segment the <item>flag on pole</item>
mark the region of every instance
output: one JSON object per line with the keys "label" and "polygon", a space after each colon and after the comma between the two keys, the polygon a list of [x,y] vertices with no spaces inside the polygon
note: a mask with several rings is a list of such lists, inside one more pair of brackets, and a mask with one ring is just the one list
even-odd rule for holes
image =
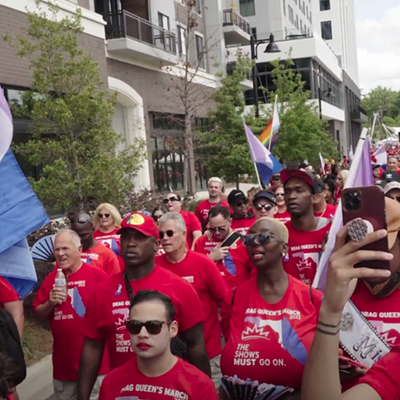
{"label": "flag on pole", "polygon": [[[370,156],[370,141],[367,135],[368,130],[364,128],[360,137],[346,183],[345,188],[369,186],[374,184],[373,180]],[[328,261],[334,248],[336,236],[337,232],[341,229],[343,225],[341,203],[339,202],[329,233],[328,241],[322,254],[318,265],[316,275],[312,286],[322,291],[325,291]]]}
{"label": "flag on pole", "polygon": [[377,161],[377,164],[382,165],[386,165],[387,163],[387,154],[386,150],[385,145],[383,145],[379,148],[378,148],[374,154],[375,157]]}
{"label": "flag on pole", "polygon": [[273,173],[279,172],[283,168],[280,164],[276,159],[260,141],[246,124],[243,119],[244,127],[247,141],[249,145],[251,157],[256,168],[262,185],[268,186],[271,179]]}
{"label": "flag on pole", "polygon": [[276,100],[275,101],[273,112],[273,115],[270,121],[269,121],[259,137],[260,142],[271,151],[275,144],[277,143],[280,126],[279,114],[277,107]]}
{"label": "flag on pole", "polygon": [[13,134],[12,116],[2,90],[0,90],[0,175],[1,179],[0,192],[0,224],[1,228],[0,243],[0,276],[4,277],[13,287],[23,299],[36,285],[37,281],[35,269],[26,238],[28,234],[49,222],[46,213],[20,168],[12,152],[9,148]]}
{"label": "flag on pole", "polygon": [[325,161],[322,155],[321,154],[320,152],[319,155],[321,166],[323,171],[325,171]]}

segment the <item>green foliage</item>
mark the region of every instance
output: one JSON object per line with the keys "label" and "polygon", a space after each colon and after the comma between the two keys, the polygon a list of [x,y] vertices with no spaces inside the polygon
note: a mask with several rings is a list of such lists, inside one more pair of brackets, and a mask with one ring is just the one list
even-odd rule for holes
{"label": "green foliage", "polygon": [[221,87],[214,92],[213,99],[215,103],[215,107],[208,112],[214,131],[204,134],[202,138],[208,158],[206,165],[211,174],[223,178],[228,182],[235,182],[240,174],[254,174],[254,169],[245,135],[241,116],[244,112],[245,104],[241,82],[246,79],[247,74],[251,71],[251,62],[239,53],[238,56],[238,62],[231,75],[224,75],[221,80]]}
{"label": "green foliage", "polygon": [[143,141],[139,141],[116,154],[115,148],[121,141],[121,136],[112,130],[110,122],[115,109],[116,97],[110,97],[100,76],[98,64],[80,48],[78,41],[83,31],[80,11],[71,17],[61,18],[58,14],[58,7],[50,4],[50,15],[41,9],[37,0],[37,11],[27,13],[29,23],[25,36],[9,37],[4,38],[16,51],[19,56],[28,59],[33,76],[31,91],[24,94],[23,105],[11,107],[14,115],[23,116],[32,120],[32,138],[27,142],[14,147],[16,152],[22,155],[32,164],[41,168],[42,172],[40,179],[31,182],[33,188],[43,203],[60,210],[78,206],[82,207],[86,197],[93,196],[101,201],[116,202],[120,201],[133,189],[133,179],[136,175],[145,156],[145,145]]}
{"label": "green foliage", "polygon": [[300,162],[306,159],[315,166],[320,165],[318,152],[326,158],[337,158],[337,145],[330,134],[326,129],[326,121],[320,120],[318,107],[312,104],[307,103],[310,97],[310,92],[304,89],[305,83],[302,79],[301,74],[295,72],[292,67],[294,65],[293,60],[289,59],[284,61],[276,60],[272,62],[274,68],[271,73],[273,82],[277,91],[270,93],[272,99],[277,96],[279,107],[280,128],[279,139],[273,150],[274,155],[285,162],[290,161]]}

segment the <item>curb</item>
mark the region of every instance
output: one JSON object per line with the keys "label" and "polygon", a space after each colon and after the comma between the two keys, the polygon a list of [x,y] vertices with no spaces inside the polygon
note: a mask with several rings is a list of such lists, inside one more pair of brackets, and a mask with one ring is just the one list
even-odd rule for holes
{"label": "curb", "polygon": [[36,363],[27,368],[27,377],[17,388],[20,400],[48,400],[53,394],[53,381],[52,374],[53,370],[52,363],[52,355],[48,355]]}

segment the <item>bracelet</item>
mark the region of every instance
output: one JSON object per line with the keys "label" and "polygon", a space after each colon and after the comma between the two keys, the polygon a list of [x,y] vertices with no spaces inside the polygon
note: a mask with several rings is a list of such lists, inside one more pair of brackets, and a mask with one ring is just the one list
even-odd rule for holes
{"label": "bracelet", "polygon": [[337,328],[339,327],[341,322],[340,322],[336,325],[327,324],[319,320],[318,321],[318,325],[322,325],[324,327],[333,328]]}
{"label": "bracelet", "polygon": [[335,336],[339,333],[340,329],[336,330],[338,331],[333,332],[327,331],[317,327],[316,330],[317,331],[321,333],[326,335]]}

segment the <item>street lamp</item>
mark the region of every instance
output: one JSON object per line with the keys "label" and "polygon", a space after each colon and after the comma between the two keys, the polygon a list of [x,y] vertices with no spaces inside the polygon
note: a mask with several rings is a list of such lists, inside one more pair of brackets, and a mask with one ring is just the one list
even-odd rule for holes
{"label": "street lamp", "polygon": [[326,96],[324,97],[331,98],[335,98],[335,95],[331,87],[326,90],[321,90],[321,87],[318,87],[318,91],[319,109],[319,113],[321,121],[322,119],[322,99],[325,94]]}
{"label": "street lamp", "polygon": [[256,106],[255,115],[257,119],[259,117],[259,113],[258,90],[258,77],[257,70],[256,61],[258,57],[258,46],[262,44],[269,43],[263,53],[277,53],[281,51],[275,41],[273,34],[271,32],[269,39],[257,40],[251,35],[250,43],[251,51],[251,58],[254,62],[252,73],[253,83],[253,94],[255,102],[255,108]]}

